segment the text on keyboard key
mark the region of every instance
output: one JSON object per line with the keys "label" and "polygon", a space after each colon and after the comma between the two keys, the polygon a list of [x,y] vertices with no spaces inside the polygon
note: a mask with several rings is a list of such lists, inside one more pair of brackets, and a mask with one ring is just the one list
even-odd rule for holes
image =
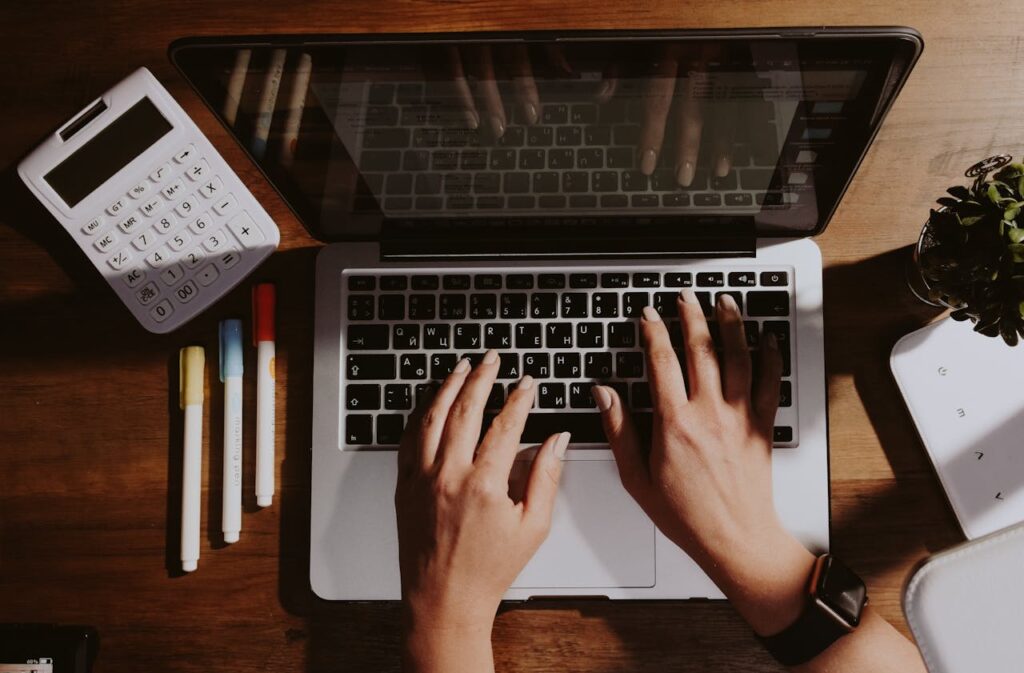
{"label": "text on keyboard key", "polygon": [[396,355],[359,354],[357,355],[348,355],[346,359],[346,368],[345,373],[348,380],[382,380],[389,381],[396,378]]}

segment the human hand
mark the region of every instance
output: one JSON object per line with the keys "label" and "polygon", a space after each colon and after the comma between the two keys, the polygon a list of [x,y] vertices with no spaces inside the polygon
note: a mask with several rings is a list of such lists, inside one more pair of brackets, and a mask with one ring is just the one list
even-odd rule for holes
{"label": "human hand", "polygon": [[[502,137],[509,122],[496,75],[493,51],[490,45],[452,46],[447,48],[448,75],[454,85],[458,101],[463,111],[469,128],[476,129],[483,126],[495,140]],[[540,117],[541,103],[526,45],[511,45],[504,59],[515,91],[516,103],[521,108],[523,120],[529,125],[535,124]],[[475,85],[471,86],[467,75],[473,76]]]}
{"label": "human hand", "polygon": [[662,532],[701,565],[759,634],[766,635],[782,630],[800,614],[814,557],[782,526],[773,506],[771,472],[772,428],[778,404],[782,360],[773,334],[765,334],[759,376],[752,392],[752,363],[739,310],[731,295],[721,294],[716,309],[724,356],[719,363],[702,309],[693,291],[684,288],[678,302],[683,334],[686,381],[664,323],[653,307],[645,307],[641,321],[654,411],[651,447],[643,447],[628,412],[612,387],[595,386],[594,393],[624,486]]}
{"label": "human hand", "polygon": [[[410,419],[399,448],[399,472],[396,495],[402,592],[412,642],[430,650],[432,662],[443,658],[435,649],[489,634],[500,599],[546,537],[549,527],[569,433],[554,434],[540,447],[534,458],[522,501],[514,502],[508,494],[509,476],[536,392],[532,377],[525,376],[510,396],[502,412],[495,418],[481,442],[480,437],[484,408],[498,369],[498,353],[492,349],[472,372],[468,360],[461,360],[428,405]],[[463,653],[458,668],[439,666],[437,670],[473,670]]]}

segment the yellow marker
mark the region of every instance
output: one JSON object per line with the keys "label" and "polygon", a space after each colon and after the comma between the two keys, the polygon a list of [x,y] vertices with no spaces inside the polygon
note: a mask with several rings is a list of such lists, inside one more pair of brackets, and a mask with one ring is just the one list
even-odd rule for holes
{"label": "yellow marker", "polygon": [[205,353],[203,347],[191,346],[181,349],[179,356],[180,407],[184,410],[184,435],[181,525],[181,558],[183,571],[190,572],[196,570],[199,557],[200,525],[202,445],[202,427],[205,369]]}

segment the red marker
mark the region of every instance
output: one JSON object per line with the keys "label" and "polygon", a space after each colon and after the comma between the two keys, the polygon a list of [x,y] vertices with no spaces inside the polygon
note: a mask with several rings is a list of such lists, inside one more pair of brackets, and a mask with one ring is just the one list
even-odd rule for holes
{"label": "red marker", "polygon": [[257,351],[257,379],[256,483],[255,488],[257,503],[261,508],[271,505],[275,489],[275,313],[276,296],[275,286],[269,283],[260,283],[253,288],[253,338]]}

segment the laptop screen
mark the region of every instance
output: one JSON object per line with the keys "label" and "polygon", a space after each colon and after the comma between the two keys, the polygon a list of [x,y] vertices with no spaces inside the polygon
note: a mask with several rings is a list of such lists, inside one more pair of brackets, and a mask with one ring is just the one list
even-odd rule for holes
{"label": "laptop screen", "polygon": [[752,220],[759,236],[817,234],[826,224],[919,51],[919,43],[905,33],[841,35],[824,32],[815,36],[667,34],[490,35],[372,38],[188,40],[171,48],[176,65],[264,171],[315,237],[328,241],[377,238],[389,222],[426,230],[455,225],[460,236],[486,235],[486,223],[498,221],[533,232],[538,221],[580,232],[609,218],[634,225],[630,232],[642,238],[646,227],[672,228],[684,236],[687,228],[727,220]]}

